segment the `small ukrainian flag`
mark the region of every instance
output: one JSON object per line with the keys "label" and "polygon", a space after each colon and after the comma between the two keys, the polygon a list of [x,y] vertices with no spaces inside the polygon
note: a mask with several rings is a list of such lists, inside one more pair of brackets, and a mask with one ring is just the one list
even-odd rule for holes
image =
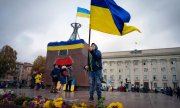
{"label": "small ukrainian flag", "polygon": [[86,9],[79,7],[77,9],[77,16],[82,17],[90,18],[90,11]]}

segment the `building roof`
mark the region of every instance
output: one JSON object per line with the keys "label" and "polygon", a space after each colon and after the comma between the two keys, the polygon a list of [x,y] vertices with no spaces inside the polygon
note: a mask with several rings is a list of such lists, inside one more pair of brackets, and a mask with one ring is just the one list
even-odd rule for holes
{"label": "building roof", "polygon": [[140,57],[155,56],[159,56],[174,55],[180,55],[180,47],[175,47],[177,48],[168,48],[154,49],[140,50],[124,51],[110,52],[106,52],[102,53],[102,57],[103,59],[110,58],[119,58],[134,57]]}

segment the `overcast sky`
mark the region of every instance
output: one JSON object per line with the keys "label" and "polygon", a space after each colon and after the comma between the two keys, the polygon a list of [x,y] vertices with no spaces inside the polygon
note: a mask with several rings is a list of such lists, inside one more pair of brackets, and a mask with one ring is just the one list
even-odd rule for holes
{"label": "overcast sky", "polygon": [[[0,0],[0,48],[7,44],[13,47],[18,53],[18,61],[23,62],[30,62],[32,63],[37,56],[40,55],[46,56],[47,45],[49,42],[60,41],[64,41],[68,40],[73,30],[70,24],[75,21],[77,6],[90,9],[90,0]],[[115,0],[116,3],[128,11],[131,15],[131,19],[128,25],[133,25],[140,29],[143,33],[133,32],[122,37],[120,37],[103,33],[92,30],[91,42],[96,42],[102,52],[125,51],[133,50],[136,48],[141,50],[144,49],[169,48],[174,47],[180,47],[180,0]],[[79,30],[80,39],[81,38],[88,42],[88,31],[89,19],[77,17],[77,21],[83,25]],[[137,46],[134,42],[138,42]]]}

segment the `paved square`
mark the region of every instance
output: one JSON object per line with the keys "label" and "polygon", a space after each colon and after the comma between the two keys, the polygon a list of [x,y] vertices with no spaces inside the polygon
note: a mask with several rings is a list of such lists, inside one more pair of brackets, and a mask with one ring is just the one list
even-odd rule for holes
{"label": "paved square", "polygon": [[[105,103],[107,105],[111,102],[119,102],[123,103],[124,107],[125,108],[179,108],[180,104],[180,99],[178,99],[174,96],[172,97],[159,93],[158,94],[152,93],[143,93],[125,92],[111,92],[103,91],[102,95],[106,98]],[[49,90],[43,89],[42,91],[42,89],[38,91],[31,89],[13,89],[14,92],[21,95],[24,94],[27,96],[34,97],[38,95],[42,95],[42,96],[47,98],[54,99],[58,97],[62,97],[64,99],[69,100],[73,100],[77,101],[82,102],[82,101],[88,103],[89,93],[88,91],[84,91],[66,92],[62,92],[54,94],[55,93],[50,93]],[[95,99],[95,103],[97,103],[97,97],[95,93],[94,97]]]}

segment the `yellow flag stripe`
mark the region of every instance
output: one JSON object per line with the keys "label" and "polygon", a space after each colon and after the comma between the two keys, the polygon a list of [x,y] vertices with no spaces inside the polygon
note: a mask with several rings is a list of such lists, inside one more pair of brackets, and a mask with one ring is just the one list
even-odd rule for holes
{"label": "yellow flag stripe", "polygon": [[120,36],[120,33],[117,28],[115,24],[110,11],[109,10],[109,9],[96,6],[91,5],[91,9],[90,22],[90,28],[95,30],[111,34],[118,35]]}
{"label": "yellow flag stripe", "polygon": [[90,14],[80,13],[82,12],[77,12],[77,16],[81,17],[90,18]]}
{"label": "yellow flag stripe", "polygon": [[133,26],[129,26],[125,24],[124,25],[124,26],[122,34],[123,35],[127,34],[134,31],[139,31],[137,32],[141,33],[141,31],[135,27]]}
{"label": "yellow flag stripe", "polygon": [[75,44],[71,45],[59,46],[48,46],[47,49],[49,51],[64,50],[69,49],[73,49],[84,48],[84,44]]}

